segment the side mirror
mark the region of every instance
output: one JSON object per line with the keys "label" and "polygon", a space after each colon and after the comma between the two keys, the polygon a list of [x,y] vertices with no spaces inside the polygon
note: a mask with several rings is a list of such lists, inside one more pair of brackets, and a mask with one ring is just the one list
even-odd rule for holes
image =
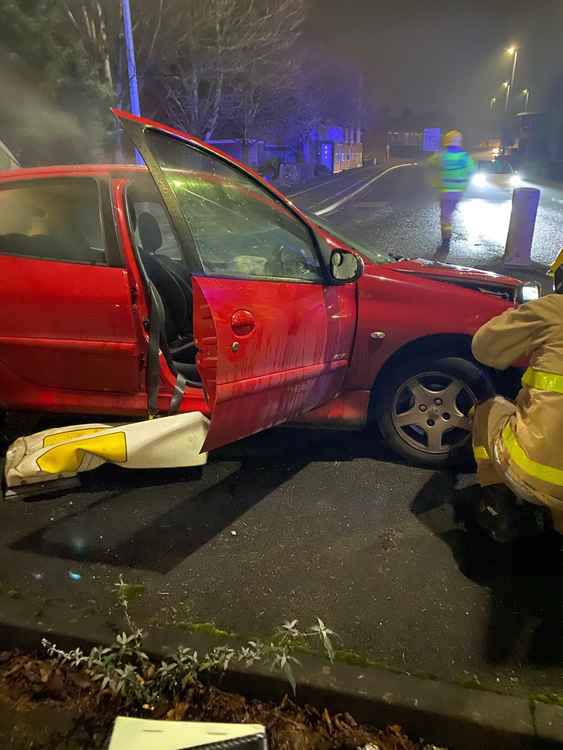
{"label": "side mirror", "polygon": [[354,253],[340,249],[334,249],[330,257],[330,271],[332,279],[338,283],[346,283],[355,281],[363,274],[364,266],[362,259]]}

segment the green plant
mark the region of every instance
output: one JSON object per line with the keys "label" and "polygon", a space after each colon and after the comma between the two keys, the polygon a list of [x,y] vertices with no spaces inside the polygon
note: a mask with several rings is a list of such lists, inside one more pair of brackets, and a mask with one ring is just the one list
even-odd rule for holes
{"label": "green plant", "polygon": [[149,657],[142,649],[143,636],[142,631],[138,630],[128,635],[124,633],[117,635],[110,647],[95,647],[87,654],[77,648],[67,653],[43,638],[42,644],[50,657],[59,665],[65,665],[75,669],[85,670],[93,682],[99,683],[100,694],[107,690],[112,696],[119,697],[128,705],[143,703],[152,698],[151,684],[145,679],[150,663]]}
{"label": "green plant", "polygon": [[120,606],[129,628],[132,633],[137,630],[129,609],[129,604],[143,594],[145,589],[144,585],[127,583],[120,574],[118,582],[114,584],[118,605]]}
{"label": "green plant", "polygon": [[225,672],[233,662],[249,666],[267,661],[273,671],[280,671],[287,679],[295,694],[296,684],[293,667],[301,663],[293,654],[300,644],[318,638],[327,657],[333,662],[335,652],[330,638],[335,635],[319,618],[316,624],[302,632],[297,629],[297,620],[287,622],[268,640],[253,640],[238,648],[225,645],[217,646],[202,655],[188,647],[180,647],[171,658],[154,665],[143,650],[143,632],[138,629],[129,634],[121,633],[109,647],[95,647],[86,655],[80,648],[66,652],[44,638],[42,642],[50,658],[59,664],[86,671],[92,681],[99,684],[100,694],[107,690],[114,698],[119,698],[128,706],[150,707],[163,698],[172,698],[198,680],[203,673]]}
{"label": "green plant", "polygon": [[[332,663],[336,654],[332,641],[336,634],[319,619],[305,631],[298,630],[298,620],[287,621],[275,630],[271,638],[250,640],[244,645],[237,648],[227,645],[216,646],[202,655],[190,647],[179,647],[173,656],[155,666],[143,650],[144,633],[135,624],[128,605],[144,593],[144,585],[127,583],[121,575],[114,587],[116,598],[130,632],[118,634],[110,647],[95,647],[86,655],[80,648],[66,652],[44,638],[42,643],[48,654],[56,663],[85,671],[93,681],[100,684],[100,693],[107,691],[128,705],[152,706],[162,698],[172,698],[191,684],[195,683],[203,673],[225,672],[233,662],[250,667],[257,663],[269,663],[272,670],[281,672],[288,681],[295,695],[296,687],[294,667],[301,664],[294,654],[299,651],[312,651],[311,645],[318,641],[322,652]],[[219,631],[213,623],[208,625],[225,637],[232,635],[226,631]]]}

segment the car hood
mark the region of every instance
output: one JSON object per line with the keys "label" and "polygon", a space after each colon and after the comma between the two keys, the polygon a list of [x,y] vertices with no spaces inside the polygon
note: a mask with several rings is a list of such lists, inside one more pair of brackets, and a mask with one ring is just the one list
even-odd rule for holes
{"label": "car hood", "polygon": [[425,259],[404,259],[390,265],[393,271],[457,285],[464,287],[494,291],[513,291],[521,284],[520,280],[511,277],[484,270],[438,262]]}

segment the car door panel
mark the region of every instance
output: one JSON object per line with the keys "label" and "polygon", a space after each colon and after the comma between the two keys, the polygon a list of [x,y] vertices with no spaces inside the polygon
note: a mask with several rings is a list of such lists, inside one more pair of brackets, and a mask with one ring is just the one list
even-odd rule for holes
{"label": "car door panel", "polygon": [[[284,283],[199,276],[193,278],[195,337],[198,353],[197,364],[208,394],[212,416],[210,429],[204,449],[209,450],[285,421],[316,407],[339,393],[347,368],[355,321],[354,286],[329,288],[319,284]],[[251,332],[239,336],[233,328],[233,318],[241,310],[251,314],[257,323]]]}
{"label": "car door panel", "polygon": [[[154,122],[116,111],[126,133],[145,160],[170,216],[193,282],[194,334],[198,354],[196,363],[210,402],[211,424],[203,450],[207,451],[293,418],[340,394],[351,353],[356,323],[356,284],[332,286],[313,233],[286,201],[239,164],[232,163],[199,140]],[[289,267],[297,252],[298,263],[289,273],[283,273]],[[208,225],[218,232],[207,234]]]}
{"label": "car door panel", "polygon": [[2,280],[2,311],[0,315],[0,363],[22,380],[39,387],[132,393],[140,389],[139,343],[134,329],[131,296],[127,274],[124,269],[4,255],[0,255],[0,276]]}

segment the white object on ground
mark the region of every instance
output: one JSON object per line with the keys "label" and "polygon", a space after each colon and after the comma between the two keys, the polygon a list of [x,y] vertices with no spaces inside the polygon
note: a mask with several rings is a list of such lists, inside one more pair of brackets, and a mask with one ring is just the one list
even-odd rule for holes
{"label": "white object on ground", "polygon": [[206,463],[208,454],[201,452],[209,427],[209,420],[199,411],[138,422],[118,425],[96,424],[85,424],[47,430],[17,439],[7,450],[4,473],[7,487],[14,488],[74,477],[77,473],[94,469],[107,462],[131,469],[168,468],[199,466]]}
{"label": "white object on ground", "polygon": [[108,750],[176,750],[246,738],[264,738],[264,748],[266,748],[265,737],[265,729],[262,725],[209,723],[140,719],[120,716],[116,719],[110,744]]}

